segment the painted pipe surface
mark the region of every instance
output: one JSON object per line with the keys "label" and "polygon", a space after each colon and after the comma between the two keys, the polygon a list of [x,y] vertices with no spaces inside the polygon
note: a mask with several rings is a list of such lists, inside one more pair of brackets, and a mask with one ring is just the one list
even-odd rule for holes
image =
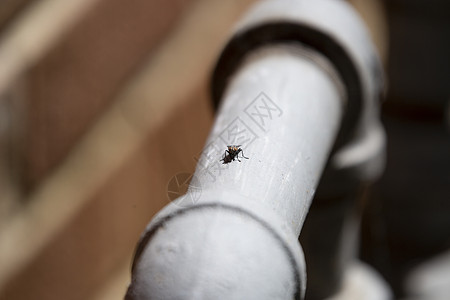
{"label": "painted pipe surface", "polygon": [[[205,148],[201,156],[188,193],[164,209],[150,224],[148,244],[141,252],[139,261],[134,270],[134,290],[157,299],[300,299],[304,293],[306,281],[303,254],[297,240],[301,227],[339,127],[345,95],[338,77],[326,58],[298,46],[281,45],[258,50],[248,58],[229,85]],[[228,155],[225,151],[228,145],[235,145],[244,150],[226,164]]]}
{"label": "painted pipe surface", "polygon": [[169,204],[154,217],[140,241],[134,260],[132,281],[125,299],[302,299],[305,293],[306,279],[303,252],[297,240],[323,170],[337,138],[340,142],[331,160],[337,168],[349,170],[369,179],[379,173],[379,158],[383,144],[377,133],[381,132],[375,103],[380,87],[377,59],[363,26],[356,14],[344,1],[313,0],[307,1],[262,1],[251,10],[239,25],[237,31],[228,44],[219,60],[213,80],[213,98],[220,104],[215,122],[203,152],[199,157],[196,171],[192,178],[188,193]]}

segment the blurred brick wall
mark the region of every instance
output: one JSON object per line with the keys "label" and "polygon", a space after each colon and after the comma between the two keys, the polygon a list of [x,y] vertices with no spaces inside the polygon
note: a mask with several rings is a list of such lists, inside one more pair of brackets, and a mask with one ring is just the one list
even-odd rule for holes
{"label": "blurred brick wall", "polygon": [[[18,198],[4,197],[17,204],[15,210],[1,207],[4,225],[0,230],[8,229],[8,221],[37,203],[29,203],[34,193],[65,165],[72,152],[118,100],[125,101],[123,91],[132,88],[141,74],[157,68],[163,62],[155,57],[162,57],[161,49],[168,49],[177,55],[173,57],[187,82],[160,81],[160,88],[170,90],[177,86],[181,88],[176,99],[150,99],[162,107],[168,102],[178,103],[175,109],[167,110],[159,117],[157,111],[150,111],[149,116],[157,117],[162,121],[146,135],[145,142],[136,149],[107,180],[96,188],[91,198],[83,202],[81,209],[68,216],[42,249],[37,247],[29,261],[12,275],[4,274],[8,279],[0,288],[0,299],[122,299],[128,282],[132,255],[140,234],[151,217],[169,201],[166,190],[168,181],[179,172],[193,172],[195,167],[194,157],[201,151],[212,121],[212,111],[209,101],[208,75],[221,48],[235,21],[253,1],[240,1],[140,0],[132,1],[100,0],[35,64],[24,73],[6,96],[0,97],[12,121],[5,135],[0,136],[1,145],[5,144],[9,150],[1,153],[0,168],[6,175],[0,179],[0,185],[9,184],[6,179],[14,175]],[[14,2],[7,10],[0,11],[0,34],[7,33],[11,25],[38,0]],[[188,53],[177,49],[176,43],[188,43],[190,38],[200,52]],[[45,218],[52,219],[62,212],[55,210],[46,212]],[[42,234],[40,228],[28,228],[29,235]],[[159,78],[170,78],[172,68]],[[139,92],[145,94],[145,83]],[[6,195],[6,189],[1,189],[2,197]],[[63,203],[65,199],[52,199]],[[186,24],[193,27],[186,31]],[[199,65],[191,65],[195,59]],[[149,82],[149,94],[153,83]]]}

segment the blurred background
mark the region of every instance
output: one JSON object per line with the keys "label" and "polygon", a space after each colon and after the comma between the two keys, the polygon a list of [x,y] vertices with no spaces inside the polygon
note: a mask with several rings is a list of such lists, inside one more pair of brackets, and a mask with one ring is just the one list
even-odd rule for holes
{"label": "blurred background", "polygon": [[[82,0],[72,1],[50,0],[1,0],[0,5],[0,299],[122,299],[130,279],[130,267],[136,242],[151,217],[168,202],[167,185],[172,177],[181,172],[192,173],[214,117],[209,92],[209,80],[214,63],[238,19],[256,0]],[[359,253],[362,259],[374,267],[386,280],[398,299],[448,299],[450,293],[450,2],[442,0],[352,0],[353,4],[367,23],[385,66],[388,90],[382,109],[382,119],[388,135],[387,164],[384,175],[365,193]]]}

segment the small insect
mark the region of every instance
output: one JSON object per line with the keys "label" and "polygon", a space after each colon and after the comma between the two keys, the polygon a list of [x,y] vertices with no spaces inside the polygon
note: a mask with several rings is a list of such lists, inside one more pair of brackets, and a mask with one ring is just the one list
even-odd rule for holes
{"label": "small insect", "polygon": [[229,149],[225,150],[225,152],[223,158],[220,160],[224,162],[222,163],[225,164],[230,163],[230,162],[235,160],[236,159],[240,162],[238,154],[241,153],[242,157],[248,159],[250,158],[244,156],[243,151],[240,147],[242,145],[228,145],[227,148]]}

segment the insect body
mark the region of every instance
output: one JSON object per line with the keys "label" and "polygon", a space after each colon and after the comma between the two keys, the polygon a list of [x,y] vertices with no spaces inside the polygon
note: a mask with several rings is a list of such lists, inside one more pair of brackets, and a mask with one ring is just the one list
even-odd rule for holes
{"label": "insect body", "polygon": [[240,162],[238,154],[241,153],[242,157],[248,159],[250,158],[244,156],[243,151],[240,147],[242,145],[228,145],[227,148],[229,149],[225,150],[225,152],[223,158],[220,160],[224,162],[222,163],[225,164],[230,163],[230,162],[235,160],[236,159]]}

